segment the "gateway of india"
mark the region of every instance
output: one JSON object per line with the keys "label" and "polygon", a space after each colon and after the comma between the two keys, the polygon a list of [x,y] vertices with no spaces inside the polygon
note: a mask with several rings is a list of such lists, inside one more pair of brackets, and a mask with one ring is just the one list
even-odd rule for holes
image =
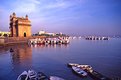
{"label": "gateway of india", "polygon": [[11,16],[10,14],[10,28],[9,26],[10,32],[10,36],[13,37],[30,37],[31,35],[31,22],[28,18],[28,15],[26,15],[24,19],[24,17],[16,17],[16,15],[14,12]]}

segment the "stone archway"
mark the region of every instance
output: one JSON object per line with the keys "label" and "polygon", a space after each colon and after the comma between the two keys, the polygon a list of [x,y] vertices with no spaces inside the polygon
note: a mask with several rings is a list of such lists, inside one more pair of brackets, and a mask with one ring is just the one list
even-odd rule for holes
{"label": "stone archway", "polygon": [[24,32],[24,37],[26,37],[26,32]]}

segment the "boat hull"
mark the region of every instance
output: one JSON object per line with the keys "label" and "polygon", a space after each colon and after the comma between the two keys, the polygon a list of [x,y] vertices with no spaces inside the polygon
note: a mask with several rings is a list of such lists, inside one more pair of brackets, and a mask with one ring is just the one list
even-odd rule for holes
{"label": "boat hull", "polygon": [[50,80],[63,80],[65,79],[55,76],[50,76]]}
{"label": "boat hull", "polygon": [[96,71],[92,69],[93,68],[89,65],[82,65],[73,63],[69,63],[68,66],[72,66],[70,67],[74,66],[78,67],[82,69],[88,73],[90,77],[91,77],[95,80],[111,80],[111,79],[107,77]]}

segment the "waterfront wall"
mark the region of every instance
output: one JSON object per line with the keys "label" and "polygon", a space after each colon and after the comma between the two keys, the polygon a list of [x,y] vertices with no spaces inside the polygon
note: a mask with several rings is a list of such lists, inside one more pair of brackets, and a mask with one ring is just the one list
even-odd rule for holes
{"label": "waterfront wall", "polygon": [[2,37],[0,40],[0,43],[4,43],[5,41]]}
{"label": "waterfront wall", "polygon": [[44,36],[36,36],[32,37],[10,37],[0,38],[0,46],[4,46],[11,45],[20,44],[27,43],[29,39],[42,38],[47,38]]}

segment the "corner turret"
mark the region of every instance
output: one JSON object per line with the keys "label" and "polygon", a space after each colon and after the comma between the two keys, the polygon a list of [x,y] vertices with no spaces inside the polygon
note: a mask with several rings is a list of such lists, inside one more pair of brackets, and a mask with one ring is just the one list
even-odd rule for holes
{"label": "corner turret", "polygon": [[16,15],[14,11],[13,13],[13,17],[16,17]]}
{"label": "corner turret", "polygon": [[28,21],[28,15],[25,16]]}

